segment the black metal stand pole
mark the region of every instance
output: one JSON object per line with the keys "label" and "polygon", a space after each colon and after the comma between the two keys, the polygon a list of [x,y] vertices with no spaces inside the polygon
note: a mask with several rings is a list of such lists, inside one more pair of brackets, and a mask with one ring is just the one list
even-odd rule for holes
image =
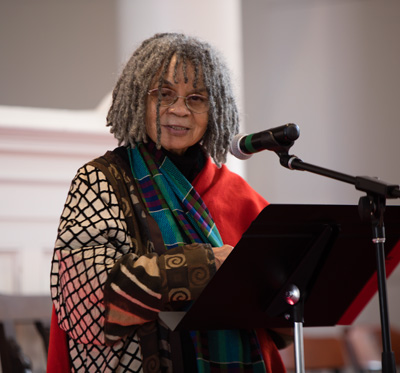
{"label": "black metal stand pole", "polygon": [[360,198],[360,205],[362,204],[362,200],[370,200],[370,207],[366,212],[369,210],[372,222],[372,240],[376,249],[377,269],[377,275],[379,294],[380,317],[381,321],[382,344],[383,348],[382,355],[382,372],[396,372],[395,356],[392,350],[390,334],[390,325],[389,321],[386,281],[385,256],[384,244],[385,242],[385,230],[383,218],[386,202],[386,198],[375,194],[374,196],[368,196]]}

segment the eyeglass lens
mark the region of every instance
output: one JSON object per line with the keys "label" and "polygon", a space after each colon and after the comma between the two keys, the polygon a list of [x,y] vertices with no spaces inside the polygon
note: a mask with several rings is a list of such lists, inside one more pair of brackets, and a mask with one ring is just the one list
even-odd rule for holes
{"label": "eyeglass lens", "polygon": [[[186,106],[192,111],[198,113],[202,113],[207,111],[209,107],[209,102],[207,97],[197,94],[193,94],[183,97],[185,101]],[[161,88],[160,90],[158,89],[151,90],[149,93],[152,97],[157,98],[159,97],[159,90],[161,95],[161,102],[160,102],[162,106],[171,106],[177,101],[180,96],[177,95],[176,92],[167,88]]]}

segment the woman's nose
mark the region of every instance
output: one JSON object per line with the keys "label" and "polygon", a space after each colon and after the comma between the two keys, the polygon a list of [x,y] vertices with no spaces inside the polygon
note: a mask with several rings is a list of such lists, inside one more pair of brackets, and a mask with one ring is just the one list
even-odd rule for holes
{"label": "woman's nose", "polygon": [[179,96],[176,101],[175,103],[170,106],[168,111],[175,114],[176,115],[181,115],[181,116],[190,114],[191,113],[189,109],[186,104],[185,97]]}

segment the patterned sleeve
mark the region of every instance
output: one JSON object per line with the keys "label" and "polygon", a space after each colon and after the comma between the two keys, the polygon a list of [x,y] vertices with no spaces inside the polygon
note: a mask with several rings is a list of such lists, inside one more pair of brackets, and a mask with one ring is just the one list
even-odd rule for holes
{"label": "patterned sleeve", "polygon": [[[80,343],[103,344],[107,341],[112,343],[117,336],[122,337],[131,332],[133,326],[156,319],[158,312],[169,302],[184,295],[188,299],[192,299],[198,292],[200,284],[208,281],[215,271],[214,259],[211,248],[206,245],[189,245],[169,251],[159,256],[155,253],[139,256],[135,253],[124,218],[123,212],[111,185],[100,170],[90,165],[86,165],[79,170],[72,183],[61,217],[51,270],[51,293],[61,327],[74,339]],[[112,338],[106,338],[104,331],[106,325],[111,325]],[[119,333],[114,333],[117,326]]]}

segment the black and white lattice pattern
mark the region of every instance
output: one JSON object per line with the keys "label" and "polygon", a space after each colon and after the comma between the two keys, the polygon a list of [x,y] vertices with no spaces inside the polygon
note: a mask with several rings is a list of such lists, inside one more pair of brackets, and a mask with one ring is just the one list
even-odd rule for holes
{"label": "black and white lattice pattern", "polygon": [[135,334],[110,347],[104,345],[104,315],[103,288],[109,272],[119,258],[131,250],[130,241],[122,213],[112,188],[101,171],[87,164],[80,169],[72,183],[60,221],[51,272],[51,293],[61,326],[70,336],[69,347],[74,372],[141,372],[141,354],[138,340]]}

